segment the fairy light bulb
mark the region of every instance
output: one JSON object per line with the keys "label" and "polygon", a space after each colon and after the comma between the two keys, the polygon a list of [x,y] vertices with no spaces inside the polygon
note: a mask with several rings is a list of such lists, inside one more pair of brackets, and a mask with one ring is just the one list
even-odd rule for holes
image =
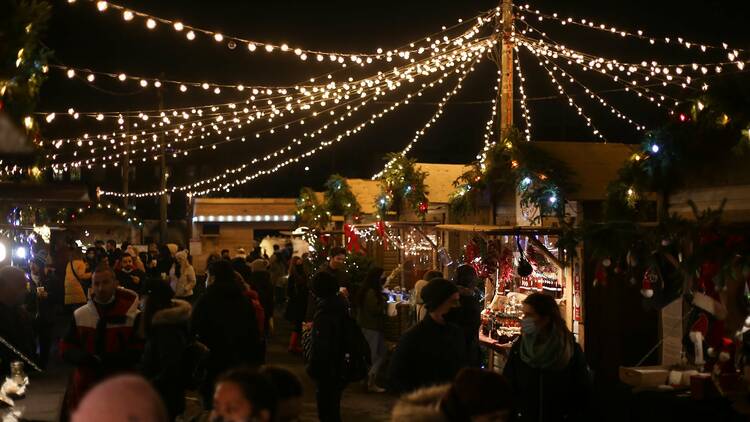
{"label": "fairy light bulb", "polygon": [[178,22],[174,22],[173,27],[176,31],[180,32],[184,29],[184,25],[181,22],[177,21]]}
{"label": "fairy light bulb", "polygon": [[265,48],[266,52],[273,52],[274,48],[272,45],[268,44],[264,46],[266,47]]}
{"label": "fairy light bulb", "polygon": [[257,48],[256,44],[252,43],[249,43],[248,46],[248,50],[251,52],[253,52],[257,50]]}
{"label": "fairy light bulb", "polygon": [[125,81],[127,77],[124,73],[120,73],[117,77],[119,81],[123,82],[124,81]]}
{"label": "fairy light bulb", "polygon": [[220,42],[222,42],[224,38],[222,34],[221,33],[217,33],[213,35],[215,36],[214,37],[215,41]]}
{"label": "fairy light bulb", "polygon": [[66,74],[68,78],[72,78],[75,77],[75,70],[71,69],[68,69],[66,73]]}
{"label": "fairy light bulb", "polygon": [[191,30],[186,33],[186,38],[191,41],[195,39],[195,35],[194,31]]}
{"label": "fairy light bulb", "polygon": [[148,20],[147,18],[146,24],[147,28],[151,30],[155,28],[156,26],[156,22],[154,19],[150,18]]}
{"label": "fairy light bulb", "polygon": [[98,1],[96,5],[97,5],[97,9],[101,12],[103,12],[107,10],[108,8],[108,3],[105,1]]}
{"label": "fairy light bulb", "polygon": [[123,13],[123,19],[126,21],[132,21],[134,17],[134,16],[133,12],[129,10],[125,10]]}
{"label": "fairy light bulb", "polygon": [[185,92],[187,91],[187,87],[183,84],[181,84],[179,88],[179,89],[181,92]]}

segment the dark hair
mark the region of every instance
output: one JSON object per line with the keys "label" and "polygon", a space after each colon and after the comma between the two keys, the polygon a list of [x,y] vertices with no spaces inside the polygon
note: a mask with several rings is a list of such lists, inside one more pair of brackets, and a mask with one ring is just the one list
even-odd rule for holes
{"label": "dark hair", "polygon": [[228,371],[219,378],[216,385],[223,382],[230,382],[239,386],[245,399],[250,402],[252,406],[253,416],[257,416],[261,410],[265,410],[269,411],[271,420],[275,420],[277,409],[278,399],[275,388],[269,379],[258,371],[248,368],[241,368]]}
{"label": "dark hair", "polygon": [[423,277],[424,280],[429,281],[436,278],[442,278],[443,276],[442,272],[435,270],[430,270],[425,273]]}
{"label": "dark hair", "polygon": [[123,241],[121,244],[120,248],[122,251],[126,251],[129,246],[130,246],[130,242],[128,241]]}
{"label": "dark hair", "polygon": [[117,242],[114,239],[110,239],[105,243],[115,245],[115,247]]}
{"label": "dark hair", "polygon": [[371,290],[374,292],[376,297],[381,305],[385,298],[382,292],[382,276],[384,271],[382,267],[374,266],[369,269],[365,277],[361,286],[358,291],[354,302],[357,307],[362,307],[366,299],[368,291]]}
{"label": "dark hair", "polygon": [[222,249],[221,252],[222,255],[226,252],[228,255],[230,251],[227,249]]}
{"label": "dark hair", "polygon": [[[290,276],[294,274],[295,274],[300,277],[305,277],[306,274],[301,274],[297,273],[296,266],[296,265],[300,265],[304,262],[300,256],[292,256],[289,260],[288,275]],[[298,260],[301,262],[299,264],[295,264],[296,263],[294,262]]]}
{"label": "dark hair", "polygon": [[441,400],[439,409],[452,421],[470,421],[472,417],[505,410],[511,412],[513,396],[510,382],[503,376],[491,371],[474,368],[463,368],[457,375],[449,390]]}
{"label": "dark hair", "polygon": [[334,247],[330,249],[329,253],[329,257],[333,257],[339,255],[346,255],[347,253],[346,249],[342,247]]}
{"label": "dark hair", "polygon": [[477,275],[475,269],[471,265],[465,264],[461,264],[457,269],[454,279],[455,283],[460,286],[464,286],[464,287],[473,285],[477,280]]}
{"label": "dark hair", "polygon": [[273,250],[276,251],[280,249],[279,245],[278,244],[274,244],[273,246]]}
{"label": "dark hair", "polygon": [[146,293],[147,297],[144,310],[144,323],[145,333],[148,334],[151,328],[154,315],[159,311],[168,308],[172,306],[172,300],[174,296],[174,292],[168,284],[161,280],[153,279],[148,282]]}
{"label": "dark hair", "polygon": [[213,263],[211,269],[211,274],[215,277],[214,284],[220,285],[221,284],[236,284],[235,275],[234,276],[235,271],[233,266],[231,262],[226,260],[218,260]]}
{"label": "dark hair", "polygon": [[537,315],[543,318],[549,318],[551,329],[558,331],[562,334],[566,334],[568,330],[565,322],[563,318],[558,305],[553,297],[542,293],[537,292],[529,295],[523,302],[523,303],[533,308]]}
{"label": "dark hair", "polygon": [[285,400],[291,398],[303,396],[303,388],[302,384],[297,376],[289,370],[282,367],[270,365],[264,365],[258,371],[267,378],[273,386],[277,394],[277,400]]}

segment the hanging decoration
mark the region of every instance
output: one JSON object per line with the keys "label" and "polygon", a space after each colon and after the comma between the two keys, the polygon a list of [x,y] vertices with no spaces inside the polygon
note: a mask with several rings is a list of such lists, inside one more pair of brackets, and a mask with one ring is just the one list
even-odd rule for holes
{"label": "hanging decoration", "polygon": [[324,206],[320,204],[316,192],[312,189],[308,187],[303,187],[296,201],[297,212],[296,210],[298,225],[317,229],[325,227],[329,221],[330,215]]}
{"label": "hanging decoration", "polygon": [[390,154],[385,158],[392,164],[385,169],[379,179],[381,192],[376,201],[376,205],[380,218],[385,218],[388,212],[393,212],[399,215],[404,213],[410,207],[420,218],[424,218],[427,210],[425,206],[420,206],[428,202],[425,180],[427,173],[417,168],[416,161],[401,154]]}
{"label": "hanging decoration", "polygon": [[361,213],[361,207],[345,178],[338,174],[333,174],[328,179],[325,184],[326,189],[324,193],[325,209],[331,215],[335,215],[347,217],[353,217],[357,218]]}

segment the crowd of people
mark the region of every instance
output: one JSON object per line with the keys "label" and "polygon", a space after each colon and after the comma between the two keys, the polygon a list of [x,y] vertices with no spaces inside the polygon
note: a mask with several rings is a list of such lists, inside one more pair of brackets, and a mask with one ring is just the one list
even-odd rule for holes
{"label": "crowd of people", "polygon": [[256,248],[248,255],[243,248],[209,256],[204,284],[199,282],[188,251],[173,244],[151,244],[140,254],[131,244],[103,241],[83,251],[71,247],[64,268],[55,268],[46,249],[34,251],[27,273],[16,267],[0,268],[0,335],[17,349],[0,348],[2,362],[18,360],[17,352],[46,368],[55,344],[64,361],[75,367],[65,397],[64,418],[82,422],[100,420],[104,409],[117,409],[140,420],[173,421],[186,411],[186,391],[197,391],[204,410],[201,421],[296,421],[301,412],[302,384],[290,371],[266,361],[267,342],[276,330],[275,316],[283,316],[292,327],[287,350],[305,360],[308,375],[314,381],[319,420],[340,422],[342,393],[348,385],[360,381],[367,392],[376,394],[388,391],[402,396],[391,413],[394,421],[497,421],[508,420],[533,421],[581,420],[590,379],[583,353],[566,327],[554,298],[532,293],[524,303],[523,334],[513,346],[503,375],[480,369],[483,361],[478,339],[481,307],[475,271],[469,266],[459,266],[450,281],[439,271],[429,271],[411,283],[416,303],[415,325],[404,333],[391,353],[385,341],[387,299],[383,291],[388,279],[382,268],[371,268],[362,283],[353,286],[345,267],[346,249],[333,247],[322,266],[314,269],[308,256],[295,256],[290,246],[276,247],[269,257]]}

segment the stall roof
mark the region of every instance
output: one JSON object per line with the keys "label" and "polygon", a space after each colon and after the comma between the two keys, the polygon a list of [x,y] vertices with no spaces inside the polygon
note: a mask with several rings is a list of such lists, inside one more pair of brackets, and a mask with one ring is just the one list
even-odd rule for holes
{"label": "stall roof", "polygon": [[375,205],[376,198],[380,192],[379,182],[375,180],[363,179],[353,179],[347,178],[346,180],[357,200],[364,214],[375,214],[377,211]]}
{"label": "stall roof", "polygon": [[428,193],[428,199],[431,204],[440,203],[448,203],[451,196],[456,190],[453,184],[456,179],[467,171],[471,169],[471,166],[460,164],[417,163],[415,167],[427,173],[425,183]]}
{"label": "stall roof", "polygon": [[577,191],[568,196],[573,200],[600,200],[605,199],[609,183],[617,178],[617,174],[625,162],[638,150],[636,146],[618,143],[553,142],[534,141],[534,146],[563,162],[574,172],[572,180],[578,187]]}
{"label": "stall roof", "polygon": [[[296,200],[293,198],[198,198],[194,200],[193,211],[193,218],[197,221],[202,218],[215,217],[229,217],[227,216],[239,217],[252,216],[250,217],[262,216],[262,218],[266,216],[293,216],[296,212]],[[231,221],[253,221],[253,217],[249,220],[235,219]]]}
{"label": "stall roof", "polygon": [[490,235],[534,234],[556,234],[561,232],[561,229],[554,227],[519,226],[505,226],[485,225],[463,224],[440,224],[435,227],[439,230],[445,231],[472,232]]}

